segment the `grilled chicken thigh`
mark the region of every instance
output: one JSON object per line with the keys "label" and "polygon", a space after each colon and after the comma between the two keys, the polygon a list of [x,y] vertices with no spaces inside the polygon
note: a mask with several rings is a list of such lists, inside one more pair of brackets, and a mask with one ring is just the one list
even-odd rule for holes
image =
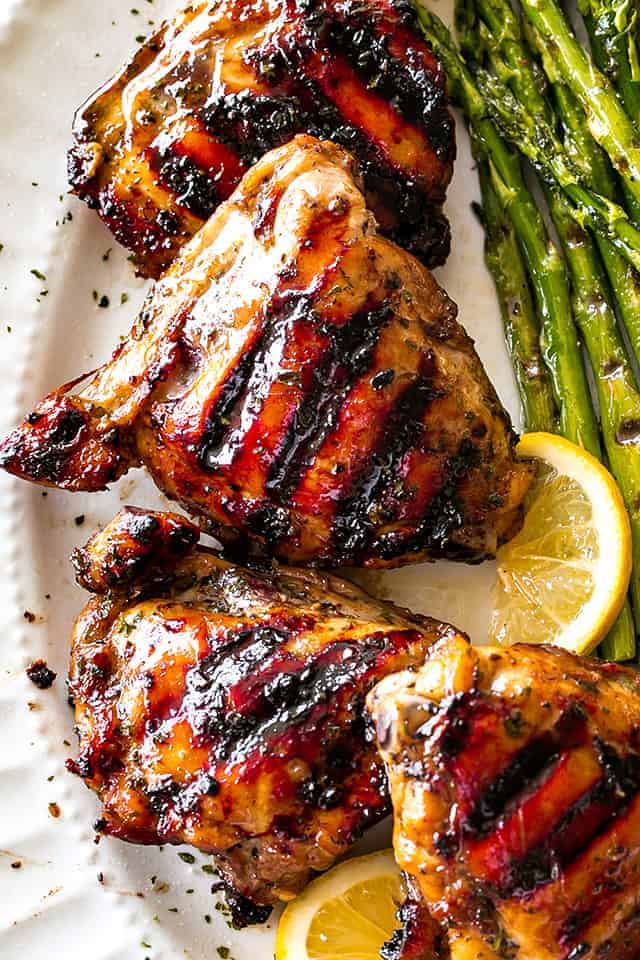
{"label": "grilled chicken thigh", "polygon": [[311,0],[226,0],[189,3],[142,46],[128,65],[93,96],[77,114],[68,175],[75,192],[95,208],[119,240],[134,252],[140,271],[156,278],[169,266],[184,243],[234,190],[244,173],[267,151],[286,142],[297,133],[306,132],[345,145],[361,162],[369,201],[385,233],[429,265],[442,264],[449,250],[449,226],[440,208],[451,176],[455,150],[453,121],[447,110],[443,72],[421,36],[412,7],[406,0]]}
{"label": "grilled chicken thigh", "polygon": [[434,646],[425,665],[416,672],[406,671],[382,681],[368,697],[388,771],[395,816],[394,846],[399,865],[410,875],[412,891],[420,891],[433,919],[442,924],[441,956],[455,960],[635,960],[640,954],[640,675],[628,668],[573,656],[556,648],[517,645],[509,649],[472,648],[463,637],[451,636]]}
{"label": "grilled chicken thigh", "polygon": [[482,559],[519,528],[522,500],[530,482],[530,465],[514,461],[514,434],[452,303],[423,266],[378,234],[354,174],[352,158],[337,146],[302,136],[264,157],[188,246],[150,296],[129,337],[96,373],[50,394],[0,447],[2,466],[18,476],[71,490],[101,490],[135,464],[145,463],[160,488],[207,521],[223,542],[256,540],[269,553],[295,563],[383,565],[435,556]]}
{"label": "grilled chicken thigh", "polygon": [[431,642],[456,633],[452,628],[375,600],[339,578],[282,567],[264,574],[228,564],[197,543],[198,529],[177,515],[126,509],[74,556],[79,583],[96,594],[79,617],[73,632],[70,689],[75,704],[80,756],[69,764],[100,797],[104,809],[98,826],[109,835],[142,844],[187,843],[213,854],[240,923],[264,919],[268,912],[257,908],[292,898],[315,871],[324,870],[369,826],[388,813],[388,793],[382,760],[365,726],[364,698],[375,682],[385,675],[422,661]]}

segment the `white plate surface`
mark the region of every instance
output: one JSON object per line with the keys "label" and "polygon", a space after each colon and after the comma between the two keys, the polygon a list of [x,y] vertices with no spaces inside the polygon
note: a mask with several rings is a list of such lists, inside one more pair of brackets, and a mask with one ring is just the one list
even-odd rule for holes
{"label": "white plate surface", "polygon": [[[156,507],[166,503],[140,471],[134,471],[107,493],[89,496],[49,492],[0,476],[0,956],[5,960],[131,960],[217,957],[217,946],[228,946],[235,960],[272,957],[273,926],[239,933],[230,930],[210,893],[212,877],[201,870],[207,858],[197,854],[193,866],[181,861],[175,848],[146,849],[104,839],[96,846],[91,825],[98,813],[97,799],[63,767],[75,746],[65,687],[69,630],[85,596],[74,584],[67,558],[72,548],[125,502]],[[97,217],[66,193],[65,158],[73,110],[134,49],[136,35],[147,33],[171,6],[168,0],[135,0],[139,14],[132,13],[131,0],[0,0],[0,269],[0,430],[4,435],[45,392],[107,358],[118,336],[127,330],[146,289]],[[460,129],[457,167],[447,204],[454,240],[452,256],[437,276],[460,307],[461,316],[502,399],[518,424],[517,401],[492,283],[482,264],[482,233],[469,207],[478,192],[465,133]],[[476,567],[439,563],[364,577],[373,591],[461,626],[478,642],[484,641],[494,573],[492,564]],[[52,689],[41,693],[25,678],[26,665],[42,656],[59,675]],[[111,297],[110,309],[98,309],[92,296],[94,289]],[[384,829],[368,840],[369,847],[386,841]],[[123,291],[131,297],[125,307],[119,304]],[[31,269],[44,273],[46,281],[37,280]],[[35,614],[35,623],[24,618],[25,611]]]}

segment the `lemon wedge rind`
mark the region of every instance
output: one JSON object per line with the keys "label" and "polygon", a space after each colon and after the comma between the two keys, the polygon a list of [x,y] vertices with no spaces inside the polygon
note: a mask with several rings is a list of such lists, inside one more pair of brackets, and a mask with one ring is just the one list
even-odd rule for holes
{"label": "lemon wedge rind", "polygon": [[[580,654],[590,653],[610,630],[622,608],[627,592],[631,570],[631,530],[623,499],[613,477],[597,459],[580,447],[557,435],[541,433],[523,435],[517,449],[519,457],[538,459],[553,471],[553,475],[582,498],[580,514],[594,549],[568,559],[552,555],[555,530],[533,529],[528,517],[544,513],[535,498],[553,495],[554,484],[540,484],[535,488],[522,532],[498,551],[498,603],[491,625],[491,639],[498,642],[548,642]],[[572,571],[576,579],[576,597],[581,589],[589,591],[578,604],[571,590]],[[540,543],[549,550],[548,564],[540,555]],[[525,576],[528,548],[530,552],[530,577]],[[558,615],[564,599],[567,611],[566,619]],[[548,515],[552,518],[554,505],[550,504]],[[557,589],[554,590],[553,576],[557,576]]]}

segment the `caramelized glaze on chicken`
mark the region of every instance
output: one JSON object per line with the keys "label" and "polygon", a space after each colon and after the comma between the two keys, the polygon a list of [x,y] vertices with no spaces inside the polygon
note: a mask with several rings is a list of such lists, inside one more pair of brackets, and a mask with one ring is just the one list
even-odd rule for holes
{"label": "caramelized glaze on chicken", "polygon": [[153,290],[128,339],[87,382],[67,385],[47,397],[0,447],[3,467],[18,476],[71,490],[101,490],[132,466],[145,463],[161,490],[204,519],[224,543],[256,541],[264,551],[293,563],[382,565],[438,556],[481,560],[519,528],[522,500],[531,479],[530,465],[514,461],[514,433],[467,335],[456,320],[456,308],[423,265],[379,235],[354,175],[352,158],[337,146],[302,136],[261,159]]}
{"label": "caramelized glaze on chicken", "polygon": [[140,271],[157,278],[170,264],[183,244],[234,190],[245,172],[266,152],[304,131],[346,146],[360,161],[370,202],[385,233],[431,266],[443,262],[449,250],[449,228],[440,208],[451,176],[455,150],[453,121],[447,110],[443,72],[420,34],[411,5],[403,0],[227,0],[215,2],[191,3],[142,45],[130,63],[80,109],[74,127],[75,143],[69,156],[69,178],[74,191],[96,209],[118,239],[134,252]]}
{"label": "caramelized glaze on chicken", "polygon": [[446,934],[443,928],[432,915],[420,892],[417,882],[408,873],[404,873],[403,880],[405,898],[396,915],[398,925],[391,938],[380,949],[380,960],[449,960]]}
{"label": "caramelized glaze on chicken", "polygon": [[179,516],[126,509],[73,556],[80,584],[96,593],[78,619],[73,633],[70,687],[75,706],[80,755],[69,765],[99,796],[103,806],[100,828],[109,835],[142,844],[186,843],[210,853],[228,887],[237,922],[262,921],[270,911],[258,908],[291,898],[316,871],[325,870],[369,826],[388,813],[388,794],[383,765],[372,737],[366,733],[364,698],[375,682],[389,673],[422,661],[431,642],[455,632],[452,628],[376,601],[342,579],[282,567],[265,574],[231,565],[197,543],[197,528]]}
{"label": "caramelized glaze on chicken", "polygon": [[436,644],[423,668],[385,679],[373,690],[368,702],[376,722],[378,741],[388,769],[395,817],[394,844],[397,860],[421,893],[433,919],[441,923],[446,941],[439,954],[452,960],[635,960],[640,954],[640,676],[632,669],[575,656],[555,648],[517,645],[509,649],[473,648],[459,635]]}

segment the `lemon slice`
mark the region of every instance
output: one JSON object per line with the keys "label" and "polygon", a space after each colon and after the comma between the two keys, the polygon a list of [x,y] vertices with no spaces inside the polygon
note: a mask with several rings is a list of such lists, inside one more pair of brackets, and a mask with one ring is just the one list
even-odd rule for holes
{"label": "lemon slice", "polygon": [[541,464],[538,480],[531,494],[523,527],[519,534],[498,551],[496,597],[490,630],[491,641],[503,644],[518,642],[551,643],[581,654],[588,653],[602,640],[614,623],[624,603],[631,571],[631,532],[625,506],[615,481],[601,463],[583,449],[559,436],[545,433],[525,434],[516,449],[522,458],[537,458]]}
{"label": "lemon slice", "polygon": [[285,908],[278,926],[274,960],[379,960],[380,947],[390,938],[397,927],[396,911],[404,899],[401,875],[393,856],[393,852],[389,850],[345,861],[312,882],[303,893]]}

